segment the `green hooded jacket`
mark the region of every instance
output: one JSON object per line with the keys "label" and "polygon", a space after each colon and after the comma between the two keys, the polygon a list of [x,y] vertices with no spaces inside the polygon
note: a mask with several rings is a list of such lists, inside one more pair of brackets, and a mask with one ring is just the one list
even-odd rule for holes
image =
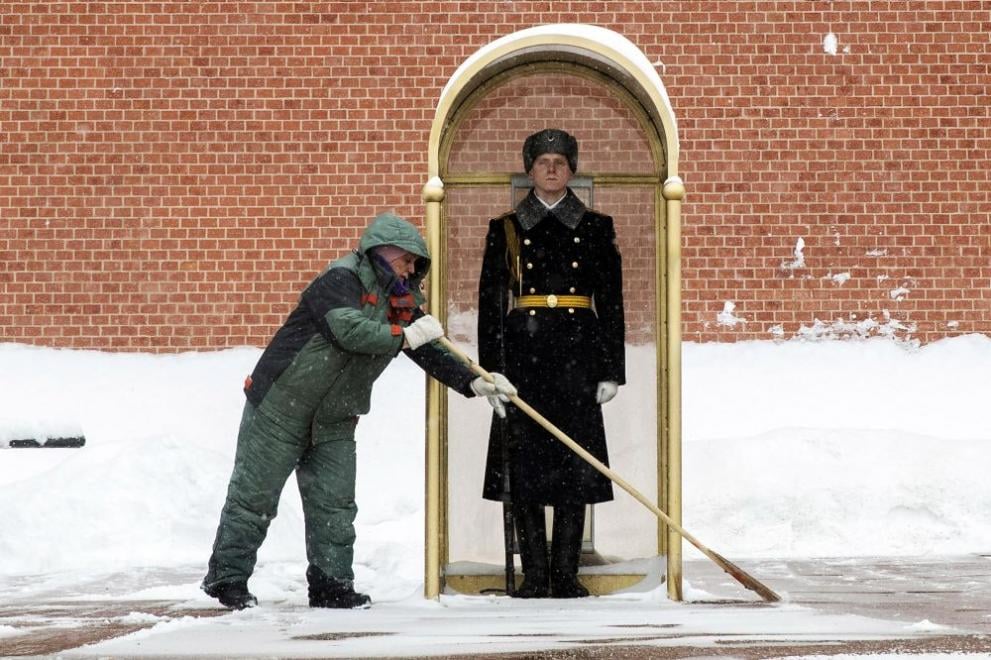
{"label": "green hooded jacket", "polygon": [[[403,328],[423,315],[421,284],[429,269],[431,260],[425,243],[414,225],[391,213],[380,213],[364,231],[357,249],[330,264],[302,293],[298,304],[263,353],[245,389],[248,400],[272,418],[291,426],[311,425],[314,441],[351,434],[359,416],[369,412],[372,385],[403,346]],[[469,384],[475,376],[434,341],[405,353],[438,380],[466,396],[474,396]],[[406,283],[414,307],[396,307],[395,287],[402,284],[385,262],[377,265],[372,249],[384,245],[397,246],[416,256],[416,270]]]}

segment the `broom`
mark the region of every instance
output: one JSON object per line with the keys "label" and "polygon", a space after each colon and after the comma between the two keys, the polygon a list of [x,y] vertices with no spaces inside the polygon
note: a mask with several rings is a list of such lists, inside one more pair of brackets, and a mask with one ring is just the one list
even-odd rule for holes
{"label": "broom", "polygon": [[[661,520],[693,545],[706,556],[743,586],[756,593],[766,602],[776,602],[781,600],[778,594],[729,560],[704,545],[646,497],[612,470],[592,455],[525,402],[517,396],[512,396],[509,400],[598,471],[617,484],[652,512]],[[491,383],[494,379],[491,374],[475,362],[445,337],[441,337],[438,341],[449,351],[468,366],[475,373]]]}

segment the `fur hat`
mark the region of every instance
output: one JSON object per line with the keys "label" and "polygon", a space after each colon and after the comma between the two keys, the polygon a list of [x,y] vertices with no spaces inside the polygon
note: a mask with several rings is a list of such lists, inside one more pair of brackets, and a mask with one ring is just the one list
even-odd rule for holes
{"label": "fur hat", "polygon": [[566,158],[572,173],[577,173],[578,149],[577,140],[571,135],[560,129],[545,129],[527,137],[524,143],[522,151],[524,167],[525,172],[529,173],[536,159],[541,155],[548,153],[561,154]]}

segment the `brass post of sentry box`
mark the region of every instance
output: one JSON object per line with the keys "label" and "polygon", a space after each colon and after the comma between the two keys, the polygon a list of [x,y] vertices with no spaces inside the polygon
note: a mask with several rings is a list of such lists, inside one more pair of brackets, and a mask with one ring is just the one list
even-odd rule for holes
{"label": "brass post of sentry box", "polygon": [[[685,194],[685,187],[680,177],[672,176],[665,181],[662,192],[665,200],[667,225],[666,230],[666,313],[667,319],[666,340],[667,374],[666,380],[667,436],[667,513],[676,524],[681,525],[682,519],[681,444],[681,202]],[[667,547],[667,587],[669,599],[682,601],[682,549],[681,536],[669,527]]]}
{"label": "brass post of sentry box", "polygon": [[[445,453],[442,443],[446,421],[446,389],[437,379],[427,378],[426,409],[427,426],[425,454],[425,548],[424,597],[431,599],[438,598],[442,589],[440,569],[446,559],[447,533],[444,512],[444,492],[446,476]],[[445,287],[446,258],[441,227],[441,207],[445,194],[442,181],[437,177],[432,177],[423,188],[422,196],[426,206],[425,227],[428,247],[431,257],[431,268],[428,274],[428,289],[427,293],[428,309],[442,324],[446,324]]]}

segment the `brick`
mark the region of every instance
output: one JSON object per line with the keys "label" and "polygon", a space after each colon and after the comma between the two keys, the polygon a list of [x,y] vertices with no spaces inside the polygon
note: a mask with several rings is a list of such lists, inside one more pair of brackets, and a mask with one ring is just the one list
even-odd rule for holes
{"label": "brick", "polygon": [[[5,64],[0,109],[0,330],[3,339],[77,348],[170,351],[265,343],[314,273],[352,246],[370,216],[389,208],[421,224],[427,141],[435,105],[447,78],[467,56],[498,36],[536,24],[578,21],[608,26],[628,36],[658,67],[680,124],[681,174],[688,192],[683,210],[683,332],[693,342],[770,338],[767,327],[781,325],[786,337],[815,322],[894,313],[924,342],[965,332],[991,333],[990,127],[985,87],[987,15],[974,3],[933,0],[907,9],[903,3],[792,3],[679,2],[517,2],[509,10],[493,2],[397,2],[201,3],[136,1],[108,3],[0,3],[0,56]],[[502,173],[519,170],[519,142],[540,121],[567,124],[582,138],[581,170],[597,174],[649,173],[651,155],[630,110],[598,82],[584,77],[531,76],[494,87],[454,140],[448,166],[453,173]],[[597,186],[595,205],[615,217],[624,258],[631,339],[649,341],[653,318],[655,253],[651,191],[633,186]],[[449,189],[452,306],[471,308],[486,220],[509,207],[507,192],[481,186]],[[713,322],[727,299],[752,321],[728,329]],[[804,268],[785,268],[800,237],[806,242]],[[822,52],[822,36],[838,25],[838,54]],[[911,293],[898,303],[888,293],[904,283]],[[840,286],[829,277],[845,270],[851,278]],[[419,30],[425,15],[432,16],[431,31]]]}

